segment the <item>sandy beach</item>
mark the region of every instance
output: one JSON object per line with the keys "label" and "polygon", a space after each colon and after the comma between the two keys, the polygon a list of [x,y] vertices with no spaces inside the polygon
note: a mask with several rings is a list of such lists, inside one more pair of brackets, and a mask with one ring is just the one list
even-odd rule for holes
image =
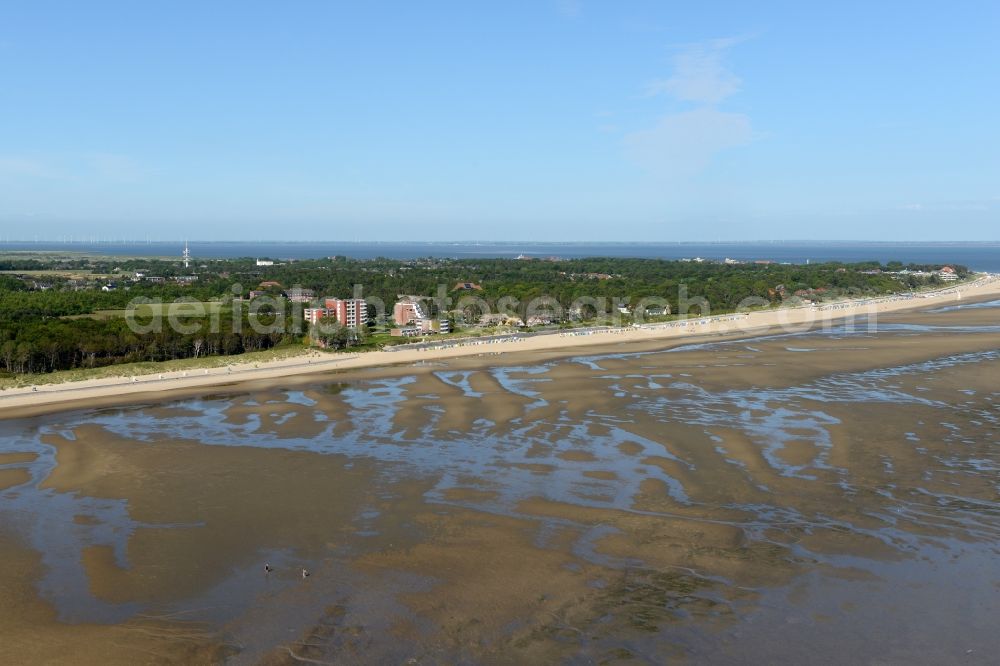
{"label": "sandy beach", "polygon": [[[987,663],[997,651],[997,501],[1000,311],[987,287],[952,308],[954,294],[888,306],[873,333],[862,319],[792,335],[745,335],[724,317],[709,323],[612,334],[558,335],[440,350],[388,352],[381,368],[344,356],[336,371],[286,373],[214,388],[195,385],[193,376],[178,389],[129,392],[47,405],[54,414],[0,421],[0,582],[0,662],[297,664],[304,663],[660,663],[671,658],[699,663]],[[104,410],[103,400],[128,404]]]}
{"label": "sandy beach", "polygon": [[44,384],[44,376],[40,376],[37,386],[0,390],[0,420],[73,408],[140,401],[154,394],[183,394],[207,388],[243,383],[267,384],[279,380],[320,373],[468,357],[523,352],[573,353],[582,348],[628,343],[655,343],[696,342],[704,338],[749,336],[770,332],[794,332],[830,326],[856,318],[874,321],[882,314],[944,305],[954,301],[1000,296],[1000,276],[985,274],[974,281],[913,295],[861,299],[752,312],[689,318],[685,320],[615,329],[587,329],[528,336],[515,334],[490,338],[452,339],[397,347],[385,350],[358,354],[305,353],[272,362],[244,364],[236,356],[232,365],[125,377],[113,377],[59,384]]}

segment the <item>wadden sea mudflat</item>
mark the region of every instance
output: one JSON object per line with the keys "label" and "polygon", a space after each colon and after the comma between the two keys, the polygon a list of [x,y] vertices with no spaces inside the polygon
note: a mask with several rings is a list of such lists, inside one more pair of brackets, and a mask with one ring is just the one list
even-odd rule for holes
{"label": "wadden sea mudflat", "polygon": [[131,406],[82,410],[0,422],[0,663],[616,663],[992,663],[1000,647],[995,618],[1000,617],[1000,389],[1000,309],[995,304],[882,315],[875,331],[860,322],[823,331],[661,348],[629,345],[559,357],[551,352],[469,358],[295,380],[295,384],[225,389],[214,394]]}

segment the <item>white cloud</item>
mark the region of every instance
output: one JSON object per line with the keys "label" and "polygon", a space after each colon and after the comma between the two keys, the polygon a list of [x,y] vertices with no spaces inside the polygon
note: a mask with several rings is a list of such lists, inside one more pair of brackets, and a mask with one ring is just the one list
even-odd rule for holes
{"label": "white cloud", "polygon": [[624,138],[629,156],[641,165],[660,176],[672,178],[691,176],[706,168],[715,154],[723,150],[749,142],[752,134],[749,118],[742,114],[725,112],[708,107],[663,116],[654,127],[629,134]]}
{"label": "white cloud", "polygon": [[653,127],[628,133],[624,139],[627,153],[633,160],[660,177],[674,180],[693,177],[709,166],[714,155],[723,150],[748,143],[753,136],[749,117],[743,114],[718,110],[717,105],[740,89],[741,81],[724,66],[723,60],[729,48],[740,41],[736,39],[718,39],[688,47],[673,59],[674,70],[669,78],[650,84],[646,89],[650,94],[671,96],[675,101],[696,103],[695,108],[662,116]]}
{"label": "white cloud", "polygon": [[707,104],[717,104],[739,91],[742,81],[725,66],[724,59],[729,49],[739,41],[733,38],[713,40],[688,47],[673,58],[674,71],[668,79],[654,81],[647,85],[647,93],[651,95],[666,94],[683,101]]}

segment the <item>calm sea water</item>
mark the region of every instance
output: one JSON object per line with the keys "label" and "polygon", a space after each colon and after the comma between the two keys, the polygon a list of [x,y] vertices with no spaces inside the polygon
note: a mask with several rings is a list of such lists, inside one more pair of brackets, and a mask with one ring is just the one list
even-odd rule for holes
{"label": "calm sea water", "polygon": [[[794,263],[833,261],[852,262],[865,261],[931,263],[953,263],[965,265],[975,270],[1000,272],[1000,242],[934,243],[790,242],[716,243],[544,243],[522,242],[316,242],[237,242],[222,241],[218,242],[190,242],[192,256],[207,258],[262,257],[276,259],[307,259],[339,255],[362,259],[380,257],[403,259],[423,257],[458,258],[527,256],[572,258],[602,256],[675,259],[701,257],[711,259],[769,260]],[[102,242],[98,243],[16,242],[0,242],[0,251],[72,251],[112,255],[179,256],[183,248],[181,242]]]}

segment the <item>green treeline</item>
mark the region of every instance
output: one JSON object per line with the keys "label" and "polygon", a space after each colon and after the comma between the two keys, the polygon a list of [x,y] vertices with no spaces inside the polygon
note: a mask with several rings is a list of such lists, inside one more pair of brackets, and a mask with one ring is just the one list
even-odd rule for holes
{"label": "green treeline", "polygon": [[[234,355],[249,351],[266,350],[295,339],[284,333],[284,322],[265,321],[251,322],[245,311],[236,323],[228,313],[220,317],[180,318],[185,330],[177,331],[166,322],[155,330],[133,332],[125,318],[97,319],[54,319],[32,318],[15,324],[0,324],[0,367],[7,373],[34,373],[77,368],[92,368],[121,363],[169,360],[205,356]],[[135,321],[147,329],[151,329],[150,321],[136,316]]]}
{"label": "green treeline", "polygon": [[[390,259],[356,260],[341,258],[289,262],[282,265],[258,267],[253,259],[206,260],[188,270],[171,260],[96,258],[53,261],[0,259],[0,270],[27,272],[0,274],[0,372],[32,373],[142,361],[158,361],[212,355],[233,355],[301,340],[302,330],[293,330],[291,312],[251,314],[247,303],[238,298],[260,288],[277,297],[292,286],[314,290],[316,297],[349,297],[360,284],[361,294],[371,302],[379,298],[389,311],[400,294],[434,297],[443,293],[454,302],[465,296],[483,299],[494,311],[501,299],[516,299],[523,307],[534,298],[551,297],[566,309],[579,298],[606,300],[609,312],[615,299],[633,303],[649,296],[664,299],[675,313],[682,299],[707,299],[713,312],[732,310],[750,296],[775,305],[800,290],[820,290],[821,298],[886,294],[937,284],[938,278],[885,274],[905,268],[901,264],[882,266],[876,263],[795,265],[698,263],[647,259],[595,258],[553,261],[502,259],[446,260],[432,258],[404,261]],[[185,330],[177,332],[165,320],[160,328],[132,330],[121,313],[136,298],[165,303],[180,298],[218,302],[222,310],[214,315],[180,317]],[[336,347],[345,344],[347,333],[337,332],[326,342]],[[164,278],[162,282],[133,279],[135,271]],[[482,289],[452,290],[459,283],[473,283]],[[196,276],[190,285],[173,281],[177,276]],[[909,270],[935,270],[941,266],[910,266]],[[967,268],[953,265],[961,278],[967,276]],[[69,278],[70,270],[85,276]]]}

